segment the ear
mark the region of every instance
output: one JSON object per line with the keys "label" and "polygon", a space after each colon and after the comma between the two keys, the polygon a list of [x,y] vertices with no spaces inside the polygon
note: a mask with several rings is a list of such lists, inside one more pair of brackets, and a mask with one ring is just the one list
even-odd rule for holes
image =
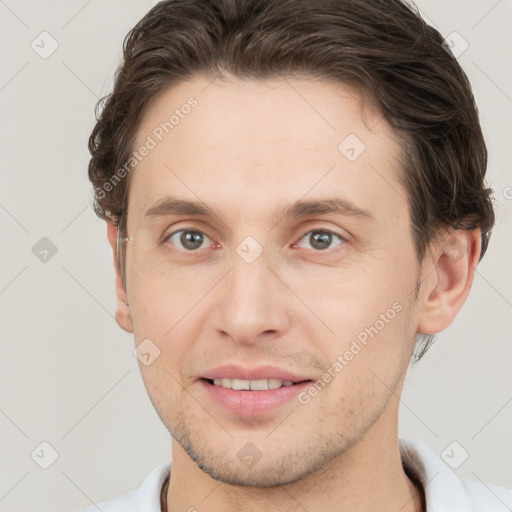
{"label": "ear", "polygon": [[425,278],[424,282],[423,305],[420,312],[418,328],[418,333],[429,334],[434,334],[443,330],[451,324],[462,307],[470,291],[481,250],[481,234],[480,229],[470,230],[454,230],[449,233],[448,237],[444,237],[442,242],[438,243],[432,252],[434,256],[433,261],[434,268],[429,271],[430,275]]}
{"label": "ear", "polygon": [[127,332],[132,333],[133,331],[133,327],[128,303],[126,290],[118,270],[116,262],[117,258],[117,239],[118,229],[112,221],[107,221],[107,236],[113,251],[113,262],[115,271],[117,304],[115,318],[120,327]]}

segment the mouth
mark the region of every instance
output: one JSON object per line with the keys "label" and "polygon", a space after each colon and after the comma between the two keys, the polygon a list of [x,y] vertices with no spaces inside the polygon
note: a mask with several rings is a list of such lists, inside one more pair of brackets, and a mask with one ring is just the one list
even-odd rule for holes
{"label": "mouth", "polygon": [[272,378],[268,379],[259,379],[253,380],[232,378],[222,377],[224,378],[207,379],[203,379],[211,385],[233,390],[242,391],[264,391],[276,389],[283,387],[288,387],[305,382],[312,382],[306,379],[296,382],[289,380],[285,380]]}
{"label": "mouth", "polygon": [[298,395],[314,382],[310,379],[293,381],[273,378],[265,379],[236,379],[216,377],[212,379],[208,378],[201,378],[197,380],[202,393],[205,393],[208,402],[215,406],[219,407],[223,414],[227,413],[235,417],[261,417],[272,412],[281,410],[286,406],[290,407],[294,403],[299,407]]}

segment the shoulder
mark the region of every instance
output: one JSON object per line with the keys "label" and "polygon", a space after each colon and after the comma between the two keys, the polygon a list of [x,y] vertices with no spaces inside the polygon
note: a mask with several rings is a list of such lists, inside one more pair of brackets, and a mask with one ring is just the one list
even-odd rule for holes
{"label": "shoulder", "polygon": [[160,503],[160,494],[163,486],[170,473],[171,462],[167,461],[156,467],[145,479],[139,489],[131,491],[118,497],[99,503],[91,505],[91,506],[81,510],[80,512],[96,512],[100,510],[103,512],[161,512]]}
{"label": "shoulder", "polygon": [[461,481],[469,498],[474,510],[476,511],[503,512],[510,512],[512,509],[512,490],[484,482],[468,481]]}
{"label": "shoulder", "polygon": [[399,439],[402,462],[405,471],[421,483],[425,493],[427,512],[509,512],[512,508],[512,491],[489,483],[463,480],[432,450],[422,442],[413,440]]}

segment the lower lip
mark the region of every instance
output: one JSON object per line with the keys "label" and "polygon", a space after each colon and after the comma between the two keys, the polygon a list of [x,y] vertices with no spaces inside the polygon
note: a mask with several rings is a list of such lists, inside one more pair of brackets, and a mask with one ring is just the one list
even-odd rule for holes
{"label": "lower lip", "polygon": [[215,385],[204,379],[200,379],[199,383],[206,391],[212,399],[233,414],[250,417],[264,414],[273,410],[296,397],[302,390],[311,385],[312,381],[306,381],[299,383],[270,390],[257,391],[245,390],[234,390]]}

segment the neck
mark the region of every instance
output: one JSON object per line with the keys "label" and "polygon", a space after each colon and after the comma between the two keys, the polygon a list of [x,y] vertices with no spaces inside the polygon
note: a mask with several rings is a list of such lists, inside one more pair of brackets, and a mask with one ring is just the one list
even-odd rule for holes
{"label": "neck", "polygon": [[425,512],[424,492],[420,484],[409,479],[402,466],[397,436],[384,436],[376,429],[371,429],[364,438],[320,469],[299,481],[274,487],[259,488],[228,485],[213,479],[199,468],[173,438],[173,457],[171,476],[163,491],[162,512],[175,512],[179,510],[209,512],[222,512],[235,509],[250,512],[269,510],[277,512],[302,512],[306,510],[326,511],[339,510],[357,510],[363,512],[378,510],[382,512]]}

